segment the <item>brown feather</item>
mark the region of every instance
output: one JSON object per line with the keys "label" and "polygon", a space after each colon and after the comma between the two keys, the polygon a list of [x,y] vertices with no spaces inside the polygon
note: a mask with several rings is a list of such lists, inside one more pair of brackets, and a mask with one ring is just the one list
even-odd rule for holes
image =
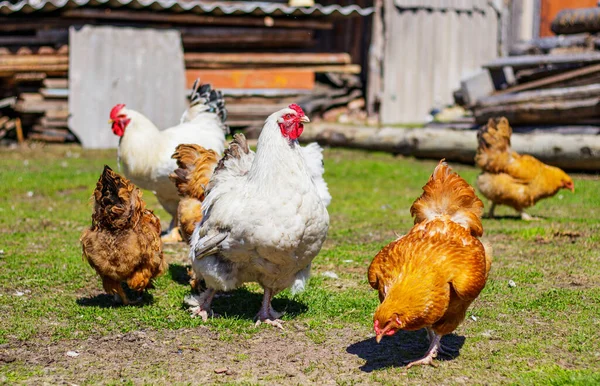
{"label": "brown feather", "polygon": [[206,149],[201,146],[193,144],[179,144],[172,158],[176,159],[178,167],[169,177],[175,184],[182,198],[178,205],[178,225],[184,241],[188,242],[193,232],[195,227],[202,219],[202,214],[201,205],[206,193],[206,189],[211,178],[218,161],[218,155],[215,151]]}

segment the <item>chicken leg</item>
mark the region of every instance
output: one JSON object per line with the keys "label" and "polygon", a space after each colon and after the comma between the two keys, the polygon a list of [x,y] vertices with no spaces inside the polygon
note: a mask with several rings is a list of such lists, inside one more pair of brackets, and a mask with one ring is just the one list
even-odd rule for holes
{"label": "chicken leg", "polygon": [[407,369],[413,366],[422,365],[430,365],[436,367],[438,366],[432,360],[437,357],[440,346],[441,335],[439,335],[429,327],[427,327],[427,332],[430,339],[430,345],[426,354],[423,358],[408,363],[406,367]]}
{"label": "chicken leg", "polygon": [[272,308],[271,301],[273,295],[273,291],[268,288],[264,288],[264,294],[261,308],[255,318],[256,326],[260,325],[263,322],[278,328],[283,329],[283,321],[279,319],[282,315],[282,313],[277,312]]}
{"label": "chicken leg", "polygon": [[496,205],[497,204],[492,202],[491,206],[489,210],[489,211],[486,216],[483,217],[490,218],[494,218],[494,213]]}
{"label": "chicken leg", "polygon": [[214,316],[211,306],[212,301],[216,293],[216,289],[208,288],[201,294],[197,296],[196,295],[192,295],[188,297],[183,301],[190,306],[189,310],[193,318],[199,316],[200,316],[205,323],[207,321],[209,316]]}

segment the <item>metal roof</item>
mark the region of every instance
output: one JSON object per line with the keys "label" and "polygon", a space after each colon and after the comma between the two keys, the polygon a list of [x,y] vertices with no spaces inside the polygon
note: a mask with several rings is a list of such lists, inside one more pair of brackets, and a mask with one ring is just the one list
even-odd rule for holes
{"label": "metal roof", "polygon": [[130,9],[139,9],[157,11],[167,11],[175,13],[182,13],[207,14],[215,16],[225,15],[230,16],[248,15],[261,16],[290,16],[333,17],[356,16],[367,16],[373,12],[373,8],[364,8],[354,5],[347,6],[331,5],[327,6],[316,4],[311,7],[293,7],[278,3],[243,1],[219,1],[211,2],[195,0],[190,1],[178,0],[23,0],[14,4],[4,1],[0,2],[0,14],[5,15],[17,13],[31,14],[41,12],[49,12],[62,9],[71,9],[85,7],[105,7],[113,9],[125,8]]}

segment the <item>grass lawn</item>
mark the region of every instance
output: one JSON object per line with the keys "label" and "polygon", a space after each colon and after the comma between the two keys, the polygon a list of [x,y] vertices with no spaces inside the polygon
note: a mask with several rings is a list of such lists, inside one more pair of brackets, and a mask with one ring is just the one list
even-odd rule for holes
{"label": "grass lawn", "polygon": [[[332,149],[325,152],[326,179],[333,197],[330,207],[331,225],[328,240],[313,263],[313,275],[307,291],[294,297],[287,291],[275,297],[274,308],[286,311],[284,332],[265,325],[255,328],[252,319],[259,308],[263,292],[254,284],[215,299],[214,310],[222,316],[204,323],[189,316],[181,301],[191,291],[187,282],[187,253],[185,245],[164,246],[170,266],[139,306],[113,306],[112,298],[103,293],[99,278],[82,258],[78,236],[90,224],[91,206],[89,198],[105,163],[117,170],[115,151],[88,151],[75,146],[38,146],[25,150],[0,150],[0,374],[0,383],[63,384],[346,384],[600,384],[600,211],[599,178],[591,175],[575,175],[576,194],[565,191],[543,201],[528,212],[544,219],[537,222],[522,222],[510,208],[497,208],[501,219],[484,220],[485,240],[494,247],[494,262],[486,288],[469,309],[465,323],[442,341],[460,351],[456,357],[438,362],[440,367],[403,368],[403,361],[423,355],[427,347],[425,331],[400,333],[375,344],[371,317],[379,301],[366,280],[367,265],[380,248],[413,225],[408,211],[437,162],[400,158],[381,153]],[[479,172],[465,165],[450,165],[472,184]],[[146,201],[165,222],[169,219],[150,192],[143,193]]]}

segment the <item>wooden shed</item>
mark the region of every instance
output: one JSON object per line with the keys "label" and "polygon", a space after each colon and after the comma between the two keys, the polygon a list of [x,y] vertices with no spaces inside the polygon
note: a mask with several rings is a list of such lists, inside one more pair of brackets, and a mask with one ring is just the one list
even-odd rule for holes
{"label": "wooden shed", "polygon": [[292,102],[300,103],[313,116],[319,116],[328,109],[362,99],[366,73],[363,66],[370,36],[370,1],[337,2],[328,0],[308,7],[290,6],[287,0],[253,1],[142,0],[22,0],[0,3],[0,100],[13,105],[13,110],[0,108],[0,140],[7,132],[1,125],[19,119],[28,138],[49,141],[78,140],[89,147],[111,147],[117,144],[106,124],[111,105],[124,102],[147,115],[162,128],[176,123],[182,113],[187,90],[197,77],[224,92],[229,113],[228,124],[236,128],[260,127],[266,116]]}

